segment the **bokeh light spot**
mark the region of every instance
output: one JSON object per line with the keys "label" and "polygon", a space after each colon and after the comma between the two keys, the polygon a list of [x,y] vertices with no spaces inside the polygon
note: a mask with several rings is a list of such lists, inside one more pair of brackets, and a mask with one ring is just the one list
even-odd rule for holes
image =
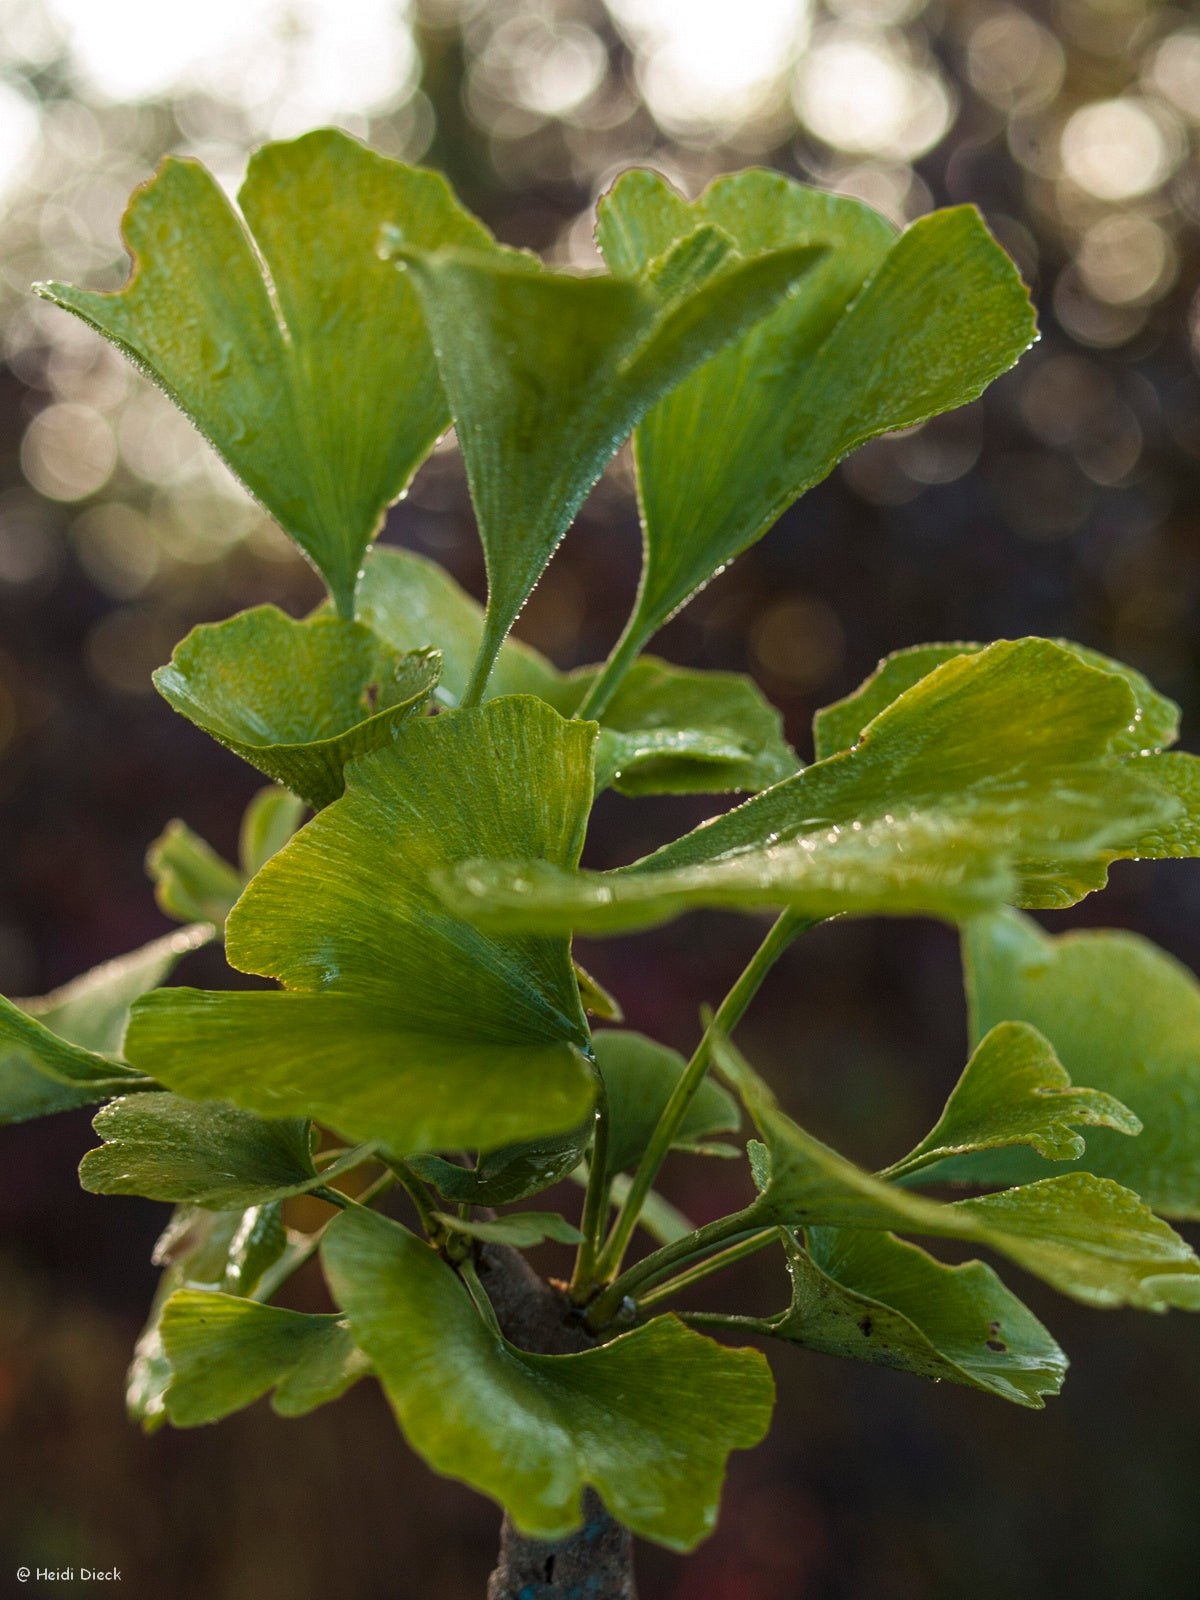
{"label": "bokeh light spot", "polygon": [[753,625],[750,636],[750,647],[757,666],[770,677],[791,688],[802,689],[819,685],[832,676],[841,664],[845,649],[844,631],[836,614],[826,602],[816,597],[793,595],[775,601],[760,612]]}
{"label": "bokeh light spot", "polygon": [[1200,122],[1200,31],[1185,30],[1171,35],[1160,43],[1151,56],[1146,74],[1147,82],[1177,109],[1192,120]]}
{"label": "bokeh light spot", "polygon": [[638,51],[638,80],[653,114],[664,127],[684,133],[724,127],[750,116],[763,105],[808,38],[812,0],[744,0],[733,6],[726,0],[609,0],[609,10]]}
{"label": "bokeh light spot", "polygon": [[954,113],[948,89],[933,69],[913,61],[897,41],[885,35],[833,27],[818,38],[800,64],[795,85],[795,108],[809,129],[826,144],[845,151],[886,155],[894,159],[912,159],[931,148],[945,134]]}
{"label": "bokeh light spot", "polygon": [[1069,179],[1088,194],[1105,201],[1119,201],[1142,195],[1160,186],[1173,171],[1180,154],[1165,118],[1139,99],[1129,96],[1111,100],[1094,102],[1075,111],[1062,131],[1060,150],[1063,168]]}
{"label": "bokeh light spot", "polygon": [[65,502],[79,501],[101,489],[111,475],[118,458],[113,430],[105,417],[93,407],[69,401],[46,406],[31,422],[22,440],[20,456],[22,469],[31,485],[49,499]]}
{"label": "bokeh light spot", "polygon": [[1173,279],[1176,265],[1176,254],[1171,240],[1163,228],[1151,218],[1131,213],[1119,213],[1104,217],[1091,226],[1084,235],[1078,257],[1080,274],[1087,289],[1100,300],[1115,306],[1152,299],[1166,290]]}

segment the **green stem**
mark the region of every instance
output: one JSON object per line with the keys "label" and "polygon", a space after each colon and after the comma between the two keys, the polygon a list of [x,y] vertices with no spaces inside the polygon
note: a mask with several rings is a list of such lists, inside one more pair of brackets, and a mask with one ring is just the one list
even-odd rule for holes
{"label": "green stem", "polygon": [[752,1234],[696,1263],[638,1297],[639,1313],[644,1311],[675,1295],[711,1274],[722,1270],[759,1251],[779,1237],[779,1229],[771,1227]]}
{"label": "green stem", "polygon": [[610,1204],[610,1186],[608,1174],[609,1119],[606,1092],[597,1073],[598,1086],[595,1128],[589,1164],[587,1185],[580,1225],[583,1238],[579,1246],[569,1289],[572,1298],[581,1297],[593,1281],[596,1263]]}
{"label": "green stem", "polygon": [[387,1170],[371,1182],[355,1199],[357,1204],[364,1207],[370,1206],[375,1199],[399,1182],[397,1176],[393,1171]]}
{"label": "green stem", "polygon": [[[324,1231],[322,1227],[306,1237],[297,1247],[288,1246],[280,1260],[265,1272],[254,1292],[254,1298],[265,1302],[270,1301],[281,1286],[314,1256],[319,1248]],[[354,1199],[356,1204],[366,1207],[397,1182],[395,1175],[389,1170],[377,1178]]]}
{"label": "green stem", "polygon": [[459,703],[460,709],[476,706],[481,702],[489,679],[504,641],[504,633],[495,638],[491,617],[490,599],[486,611],[479,649],[473,665],[469,681]]}
{"label": "green stem", "polygon": [[422,1227],[427,1237],[438,1240],[444,1237],[445,1230],[435,1215],[437,1207],[428,1188],[402,1160],[388,1162],[392,1175],[408,1195],[416,1210]]}
{"label": "green stem", "polygon": [[639,1301],[645,1290],[718,1250],[764,1232],[761,1223],[754,1220],[752,1207],[703,1226],[685,1237],[655,1251],[615,1278],[592,1303],[588,1312],[588,1325],[594,1329],[604,1326],[612,1319],[627,1297]]}
{"label": "green stem", "polygon": [[690,1104],[708,1069],[713,1035],[732,1032],[776,960],[799,934],[820,919],[806,918],[788,909],[779,916],[753,957],[709,1023],[695,1051],[666,1104],[633,1178],[632,1186],[597,1262],[597,1274],[601,1281],[611,1281],[617,1275],[643,1203],[675,1139]]}
{"label": "green stem", "polygon": [[635,630],[637,615],[636,610],[573,716],[579,720],[598,719],[607,708],[628,672],[637,659],[646,641],[646,636],[640,627]]}
{"label": "green stem", "polygon": [[741,1333],[750,1332],[763,1332],[761,1320],[752,1317],[730,1314],[707,1312],[681,1312],[676,1314],[689,1326]]}
{"label": "green stem", "polygon": [[457,1269],[482,1318],[497,1338],[503,1338],[494,1308],[481,1283],[472,1256],[469,1254],[457,1263]]}

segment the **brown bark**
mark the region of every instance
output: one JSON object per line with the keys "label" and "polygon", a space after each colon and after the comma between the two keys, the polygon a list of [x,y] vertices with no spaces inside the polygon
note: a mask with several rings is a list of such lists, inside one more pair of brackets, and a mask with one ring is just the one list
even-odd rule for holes
{"label": "brown bark", "polygon": [[[593,1490],[584,1495],[582,1527],[561,1541],[541,1541],[524,1536],[504,1517],[498,1562],[487,1587],[487,1600],[637,1600],[631,1535],[608,1514]],[[538,1277],[519,1253],[504,1246],[486,1245],[479,1251],[478,1272],[506,1337],[519,1348],[543,1354],[570,1354],[595,1344],[564,1292]]]}

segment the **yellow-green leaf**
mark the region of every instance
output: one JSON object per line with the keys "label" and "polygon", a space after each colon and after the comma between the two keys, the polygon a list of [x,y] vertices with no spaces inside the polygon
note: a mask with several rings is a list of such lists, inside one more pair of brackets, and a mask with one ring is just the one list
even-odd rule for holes
{"label": "yellow-green leaf", "polygon": [[154,886],[155,900],[164,914],[185,922],[204,921],[221,928],[244,886],[244,878],[213,849],[211,845],[179,818],[171,820],[148,848],[145,863],[146,871]]}
{"label": "yellow-green leaf", "polygon": [[40,293],[83,319],[120,347],[167,392],[323,574],[343,616],[350,616],[361,559],[388,506],[400,494],[450,419],[424,323],[409,282],[378,254],[385,226],[422,250],[451,245],[488,249],[488,231],[457,204],[443,177],[377,155],[340,131],[328,129],[262,148],[253,155],[235,212],[213,175],[195,161],[169,158],[133,196],[122,227],[134,268],[124,290],[104,295],[57,284],[40,285]]}
{"label": "yellow-green leaf", "polygon": [[164,1269],[147,1322],[137,1342],[126,1380],[126,1400],[129,1416],[150,1434],[166,1422],[165,1393],[173,1373],[161,1337],[161,1313],[175,1291],[189,1287],[244,1296],[267,1294],[273,1278],[294,1248],[283,1225],[278,1202],[261,1206],[214,1212],[186,1205],[177,1207],[155,1246],[153,1263]]}
{"label": "yellow-green leaf", "polygon": [[[1100,1129],[1089,1132],[1080,1167],[1134,1188],[1155,1210],[1172,1217],[1200,1219],[1200,984],[1188,969],[1145,939],[1131,933],[1092,930],[1051,937],[1021,915],[1011,912],[973,922],[967,931],[964,950],[973,1031],[977,1036],[1003,1018],[1019,1019],[1044,1031],[1067,1070],[1124,1102],[1144,1125],[1136,1140]],[[1020,1150],[985,1152],[945,1164],[937,1176],[984,1184],[1021,1182],[1035,1171],[1039,1163]]]}
{"label": "yellow-green leaf", "polygon": [[1003,642],[945,661],[892,701],[869,724],[854,747],[812,766],[626,868],[602,873],[569,873],[542,863],[512,865],[514,856],[462,865],[438,879],[449,904],[486,926],[613,932],[654,924],[696,907],[786,907],[805,916],[920,912],[959,920],[1006,901],[1034,907],[1068,905],[1102,884],[1110,859],[1133,851],[1150,828],[1171,822],[1181,808],[1179,800],[1143,775],[1147,758],[1116,758],[1109,752],[1135,716],[1135,698],[1125,676],[1083,663],[1075,653],[1045,639]]}
{"label": "yellow-green leaf", "polygon": [[1186,1242],[1127,1188],[1081,1171],[950,1204],[941,1204],[872,1175],[809,1135],[780,1110],[769,1090],[727,1040],[716,1041],[715,1054],[720,1068],[739,1091],[765,1142],[753,1153],[760,1195],[741,1214],[747,1230],[772,1224],[791,1228],[818,1225],[953,1238],[996,1251],[1072,1298],[1100,1308],[1128,1305],[1157,1312],[1172,1306],[1200,1311],[1200,1262]]}
{"label": "yellow-green leaf", "polygon": [[814,1228],[807,1230],[803,1250],[787,1231],[781,1232],[793,1287],[790,1307],[773,1318],[727,1318],[727,1325],[779,1338],[802,1347],[978,1389],[1034,1410],[1044,1408],[1043,1396],[1060,1392],[1068,1359],[1045,1328],[986,1264],[975,1261],[952,1267],[938,1261],[918,1247],[884,1232]]}
{"label": "yellow-green leaf", "polygon": [[195,627],[174,650],[170,663],[154,672],[154,684],[172,707],[238,755],[318,809],[337,798],[344,788],[343,769],[348,761],[390,742],[401,723],[423,708],[439,679],[440,659],[435,649],[397,654],[364,625],[324,615],[297,621],[270,605],[244,611],[222,623]]}
{"label": "yellow-green leaf", "polygon": [[1045,1160],[1073,1160],[1084,1154],[1085,1140],[1075,1129],[1081,1126],[1109,1128],[1122,1135],[1139,1135],[1143,1127],[1137,1116],[1112,1095],[1093,1089],[1075,1087],[1045,1036],[1024,1022],[1001,1022],[992,1027],[978,1044],[934,1128],[909,1154],[888,1168],[886,1176],[896,1180],[921,1174],[920,1182],[933,1182],[943,1176],[942,1162],[973,1153],[1027,1145]]}
{"label": "yellow-green leaf", "polygon": [[336,1316],[300,1313],[217,1292],[180,1289],[164,1303],[160,1321],[161,1339],[171,1374],[163,1395],[167,1419],[176,1426],[185,1427],[215,1422],[272,1391],[272,1408],[283,1417],[297,1417],[337,1398],[370,1370],[368,1361],[355,1344],[345,1320]]}
{"label": "yellow-green leaf", "polygon": [[85,1154],[80,1167],[81,1185],[90,1192],[139,1195],[151,1199],[191,1203],[222,1210],[267,1203],[312,1190],[329,1181],[332,1168],[318,1174],[311,1156],[311,1124],[303,1118],[264,1119],[222,1102],[194,1102],[166,1092],[152,1092],[118,1097],[98,1113],[92,1124],[105,1143]]}
{"label": "yellow-green leaf", "polygon": [[[983,644],[966,642],[914,646],[894,652],[883,659],[872,674],[851,694],[816,713],[813,724],[814,742],[818,760],[851,748],[874,718],[943,662],[987,648]],[[1140,672],[1095,650],[1063,639],[1053,641],[1086,663],[1124,678],[1134,695],[1134,711],[1130,723],[1112,737],[1110,752],[1120,755],[1140,754],[1172,745],[1179,736],[1179,707],[1156,690]]]}
{"label": "yellow-green leaf", "polygon": [[519,696],[402,725],[390,745],[349,765],[345,795],[316,816],[253,880],[228,920],[228,958],[242,970],[280,979],[283,992],[163,991],[138,1007],[128,1038],[130,1058],[168,1088],[193,1099],[223,1099],[264,1116],[312,1116],[357,1141],[380,1141],[396,1152],[496,1147],[573,1129],[585,1119],[593,1097],[594,1075],[585,1058],[589,1036],[565,937],[487,936],[446,911],[429,884],[433,873],[480,852],[511,849],[565,865],[577,861],[590,804],[595,724],[566,722],[541,701]]}
{"label": "yellow-green leaf", "polygon": [[[603,712],[597,758],[597,789],[613,786],[627,794],[759,790],[798,770],[800,761],[784,738],[781,718],[751,679],[738,674],[681,669],[649,656],[637,662]],[[397,651],[410,651],[419,645],[439,648],[445,662],[439,696],[455,704],[461,699],[484,633],[483,609],[440,568],[418,556],[389,547],[376,547],[367,559],[359,595],[359,616]],[[535,693],[568,717],[577,711],[600,671],[595,666],[564,674],[533,649],[510,637],[502,645],[484,699],[515,692]]]}
{"label": "yellow-green leaf", "polygon": [[[609,1119],[607,1164],[610,1175],[636,1167],[685,1065],[682,1055],[639,1033],[619,1030],[602,1030],[594,1038],[597,1065],[605,1086]],[[692,1097],[676,1135],[675,1145],[692,1148],[711,1136],[736,1131],[741,1123],[737,1103],[724,1087],[707,1077]]]}
{"label": "yellow-green leaf", "polygon": [[436,1472],[459,1479],[500,1502],[522,1532],[544,1539],[562,1538],[580,1523],[584,1487],[593,1486],[615,1518],[637,1534],[676,1549],[690,1549],[713,1528],[727,1455],[761,1440],[769,1420],[774,1388],[763,1356],[752,1350],[730,1350],[686,1328],[673,1317],[661,1317],[596,1349],[568,1355],[538,1355],[516,1349],[484,1318],[457,1277],[427,1246],[393,1222],[360,1209],[337,1216],[323,1237],[322,1256],[334,1297],[348,1318],[353,1335],[376,1370],[409,1443]]}
{"label": "yellow-green leaf", "polygon": [[185,954],[211,941],[216,929],[204,922],[172,933],[128,954],[105,963],[44,997],[14,1002],[0,997],[0,1123],[15,1122],[96,1103],[139,1083],[139,1077],[121,1058],[129,1010],[136,998],[164,981]]}
{"label": "yellow-green leaf", "polygon": [[715,228],[746,256],[820,243],[826,251],[788,299],[678,385],[651,411],[636,431],[635,447],[645,548],[643,581],[622,649],[630,656],[703,583],[762,535],[797,497],[829,473],[840,458],[870,438],[966,403],[1015,362],[1035,338],[1034,313],[1015,269],[972,207],[959,207],[921,218],[900,235],[864,203],[804,187],[775,173],[753,170],[718,179],[690,205],[656,172],[624,173],[600,204],[598,238],[612,271],[642,278],[696,228]]}
{"label": "yellow-green leaf", "polygon": [[586,495],[615,451],[647,409],[692,368],[768,312],[819,259],[823,248],[809,244],[742,257],[709,234],[687,261],[653,281],[618,280],[604,275],[580,277],[544,268],[535,258],[515,252],[397,249],[421,297],[464,459],[487,566],[489,593],[483,643],[468,695],[478,699],[501,644]]}

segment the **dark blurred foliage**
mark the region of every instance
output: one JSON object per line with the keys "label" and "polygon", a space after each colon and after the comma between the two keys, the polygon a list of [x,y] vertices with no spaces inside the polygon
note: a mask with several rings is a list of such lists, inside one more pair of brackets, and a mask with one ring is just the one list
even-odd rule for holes
{"label": "dark blurred foliage", "polygon": [[[945,202],[976,201],[1031,280],[1044,340],[980,405],[860,452],[667,628],[655,648],[680,663],[751,670],[783,708],[802,754],[812,710],[850,689],[889,648],[929,639],[1065,634],[1132,660],[1184,704],[1186,745],[1200,739],[1200,431],[1198,263],[1200,31],[1184,10],[1145,0],[737,0],[424,0],[211,0],[186,20],[142,0],[0,0],[0,332],[0,989],[35,993],[162,930],[140,866],[147,839],[178,813],[228,853],[255,777],[156,700],[147,677],[187,626],[269,598],[298,613],[319,597],[314,578],[163,401],[88,334],[26,294],[34,277],[120,283],[119,212],[129,189],[170,149],[197,154],[232,184],[254,144],[333,120],[393,153],[439,165],[501,236],[584,267],[594,261],[587,217],[596,194],[624,164],[650,161],[693,192],[712,174],[756,161],[861,196],[902,221]],[[4,1131],[0,1161],[0,1595],[14,1593],[17,1564],[119,1565],[128,1597],[452,1600],[481,1594],[496,1531],[492,1508],[416,1464],[368,1385],[303,1422],[280,1422],[262,1405],[213,1430],[143,1439],[122,1418],[122,1369],[154,1286],[149,1254],[162,1209],[81,1195],[72,1168],[92,1137],[82,1115]],[[1200,1380],[1194,1324],[1083,1311],[1019,1283],[1076,1359],[1064,1397],[1042,1415],[814,1356],[779,1351],[780,1406],[768,1446],[733,1461],[720,1530],[691,1561],[641,1552],[647,1600],[1120,1600],[1193,1594],[1200,1563]],[[905,1147],[934,1114],[964,1055],[964,1020],[953,936],[933,924],[859,924],[819,929],[788,954],[744,1025],[743,1043],[813,1129],[867,1160]],[[620,461],[593,495],[518,627],[565,666],[602,657],[618,632],[637,576],[637,533],[627,468]],[[751,921],[710,915],[582,953],[637,1025],[686,1047],[701,1003],[723,993],[760,934]],[[1195,869],[1167,865],[1119,868],[1109,892],[1059,921],[1133,925],[1200,967]],[[440,449],[390,519],[386,536],[435,555],[479,593],[482,571],[457,456]],[[631,802],[606,796],[589,847],[597,864],[633,857],[707,813],[712,802]],[[669,1192],[701,1220],[739,1198],[725,1166],[681,1158]],[[757,1259],[717,1291],[728,1305],[781,1303],[781,1274]],[[320,1303],[314,1278],[298,1285],[296,1304]],[[222,981],[211,954],[187,976]]]}

